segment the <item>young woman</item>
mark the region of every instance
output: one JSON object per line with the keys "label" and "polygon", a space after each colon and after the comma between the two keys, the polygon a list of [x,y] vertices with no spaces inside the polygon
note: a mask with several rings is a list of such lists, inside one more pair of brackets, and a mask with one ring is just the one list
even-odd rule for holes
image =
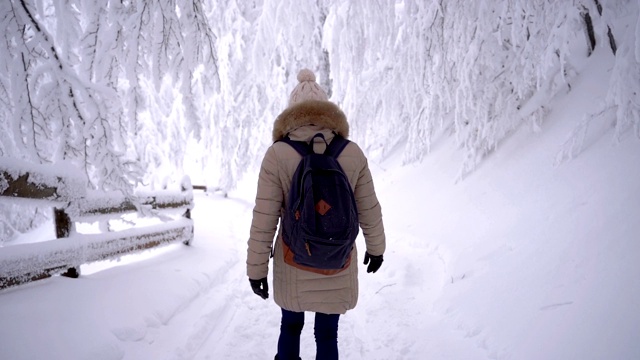
{"label": "young woman", "polygon": [[[287,203],[293,175],[301,159],[299,153],[285,142],[276,142],[287,136],[292,140],[310,142],[316,134],[322,133],[328,144],[337,135],[347,138],[349,134],[349,126],[345,116],[338,106],[328,100],[327,95],[315,81],[315,75],[309,69],[303,69],[297,76],[299,83],[291,93],[288,106],[276,119],[273,130],[274,143],[265,153],[259,176],[256,200],[248,244],[247,271],[252,290],[264,299],[268,298],[268,276],[270,255],[274,257],[273,282],[276,304],[282,308],[282,318],[276,360],[299,359],[300,336],[304,323],[304,311],[315,312],[316,359],[338,359],[337,335],[339,316],[357,305],[358,293],[358,281],[357,250],[354,244],[350,258],[344,268],[330,272],[316,271],[296,265],[291,259],[290,250],[282,240],[282,230],[277,233],[274,246],[274,236],[284,208]],[[366,244],[364,263],[368,265],[367,272],[375,273],[381,266],[385,249],[385,236],[380,205],[377,199],[372,178],[365,155],[356,143],[350,142],[339,155],[338,161],[348,178],[355,196],[359,220]],[[314,151],[323,153],[326,142],[314,142]]]}

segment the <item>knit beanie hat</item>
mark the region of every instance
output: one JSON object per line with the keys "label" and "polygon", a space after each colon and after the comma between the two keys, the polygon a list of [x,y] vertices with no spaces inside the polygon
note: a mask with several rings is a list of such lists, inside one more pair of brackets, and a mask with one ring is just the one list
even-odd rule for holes
{"label": "knit beanie hat", "polygon": [[308,100],[315,100],[328,101],[328,97],[326,93],[316,82],[315,74],[310,69],[302,69],[297,76],[299,83],[293,90],[290,95],[289,106]]}

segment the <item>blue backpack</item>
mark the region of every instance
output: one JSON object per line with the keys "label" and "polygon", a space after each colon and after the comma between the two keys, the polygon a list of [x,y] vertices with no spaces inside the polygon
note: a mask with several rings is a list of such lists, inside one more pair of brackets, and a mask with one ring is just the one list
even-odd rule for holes
{"label": "blue backpack", "polygon": [[303,157],[293,176],[288,201],[282,221],[284,241],[293,254],[293,261],[303,267],[327,270],[336,270],[345,268],[348,263],[359,229],[358,213],[354,195],[348,179],[337,160],[337,158],[349,142],[340,135],[335,136],[323,154],[316,154],[313,150],[314,140],[319,137],[326,143],[323,133],[317,133],[309,143],[291,140],[288,136],[281,140],[294,148]]}

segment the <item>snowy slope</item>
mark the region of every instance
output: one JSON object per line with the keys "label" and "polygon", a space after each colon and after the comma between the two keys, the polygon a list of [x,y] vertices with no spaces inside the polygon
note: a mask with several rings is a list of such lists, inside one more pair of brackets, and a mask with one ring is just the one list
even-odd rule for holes
{"label": "snowy slope", "polygon": [[[398,155],[372,167],[384,215],[388,242],[384,265],[377,274],[360,273],[360,298],[358,307],[341,318],[339,348],[343,359],[640,359],[640,286],[636,278],[640,271],[640,221],[640,142],[630,134],[615,142],[611,125],[593,123],[583,152],[573,160],[556,165],[556,158],[571,131],[579,124],[585,111],[597,111],[603,97],[601,84],[607,81],[610,57],[601,50],[588,60],[572,85],[572,90],[558,96],[549,106],[550,113],[538,134],[524,127],[502,144],[476,172],[456,184],[460,154],[447,140],[435,143],[432,154],[419,164],[402,166]],[[106,268],[103,263],[84,267],[81,279],[53,278],[0,292],[0,359],[271,359],[275,352],[279,323],[279,310],[271,298],[265,302],[250,291],[244,266],[256,177],[255,173],[226,198],[195,193],[195,240],[191,247],[177,245],[127,258]],[[302,359],[315,357],[311,319],[303,332]]]}
{"label": "snowy slope", "polygon": [[[406,198],[392,191],[384,192],[383,204],[394,210],[385,212],[391,241],[430,244],[440,259],[446,280],[432,311],[445,316],[447,328],[483,349],[487,357],[504,359],[640,359],[640,346],[636,340],[640,330],[640,288],[637,284],[640,225],[637,221],[640,205],[640,144],[630,133],[618,143],[613,137],[610,124],[593,124],[582,154],[574,160],[555,166],[555,159],[567,136],[582,120],[575,115],[582,111],[596,111],[602,100],[601,83],[606,82],[608,54],[600,53],[583,70],[586,75],[576,79],[572,90],[551,104],[551,113],[541,132],[532,138],[525,128],[511,138],[474,174],[455,186],[451,181],[456,174],[449,164],[454,160],[453,151],[444,145],[418,167],[394,169],[388,180],[400,189],[421,189]],[[413,181],[397,179],[401,177],[414,177]]]}

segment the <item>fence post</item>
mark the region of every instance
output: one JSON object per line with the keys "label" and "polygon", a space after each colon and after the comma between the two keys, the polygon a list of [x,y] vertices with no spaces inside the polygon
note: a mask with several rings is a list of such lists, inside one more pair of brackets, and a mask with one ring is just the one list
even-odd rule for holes
{"label": "fence post", "polygon": [[[56,238],[65,238],[70,236],[72,225],[71,219],[64,209],[54,208],[54,212],[56,231]],[[80,272],[79,267],[68,268],[68,270],[60,275],[72,278],[77,278],[80,276]]]}
{"label": "fence post", "polygon": [[[194,187],[193,185],[192,187],[190,180],[186,180],[184,178],[181,184],[181,191],[184,192],[189,191],[189,190],[193,191]],[[191,219],[191,205],[192,207],[194,201],[192,196],[190,207],[189,206],[183,214],[183,218]],[[186,245],[189,246],[191,241],[192,238],[193,240],[194,234],[194,229],[192,226],[192,235],[190,240],[184,241],[182,242]]]}

